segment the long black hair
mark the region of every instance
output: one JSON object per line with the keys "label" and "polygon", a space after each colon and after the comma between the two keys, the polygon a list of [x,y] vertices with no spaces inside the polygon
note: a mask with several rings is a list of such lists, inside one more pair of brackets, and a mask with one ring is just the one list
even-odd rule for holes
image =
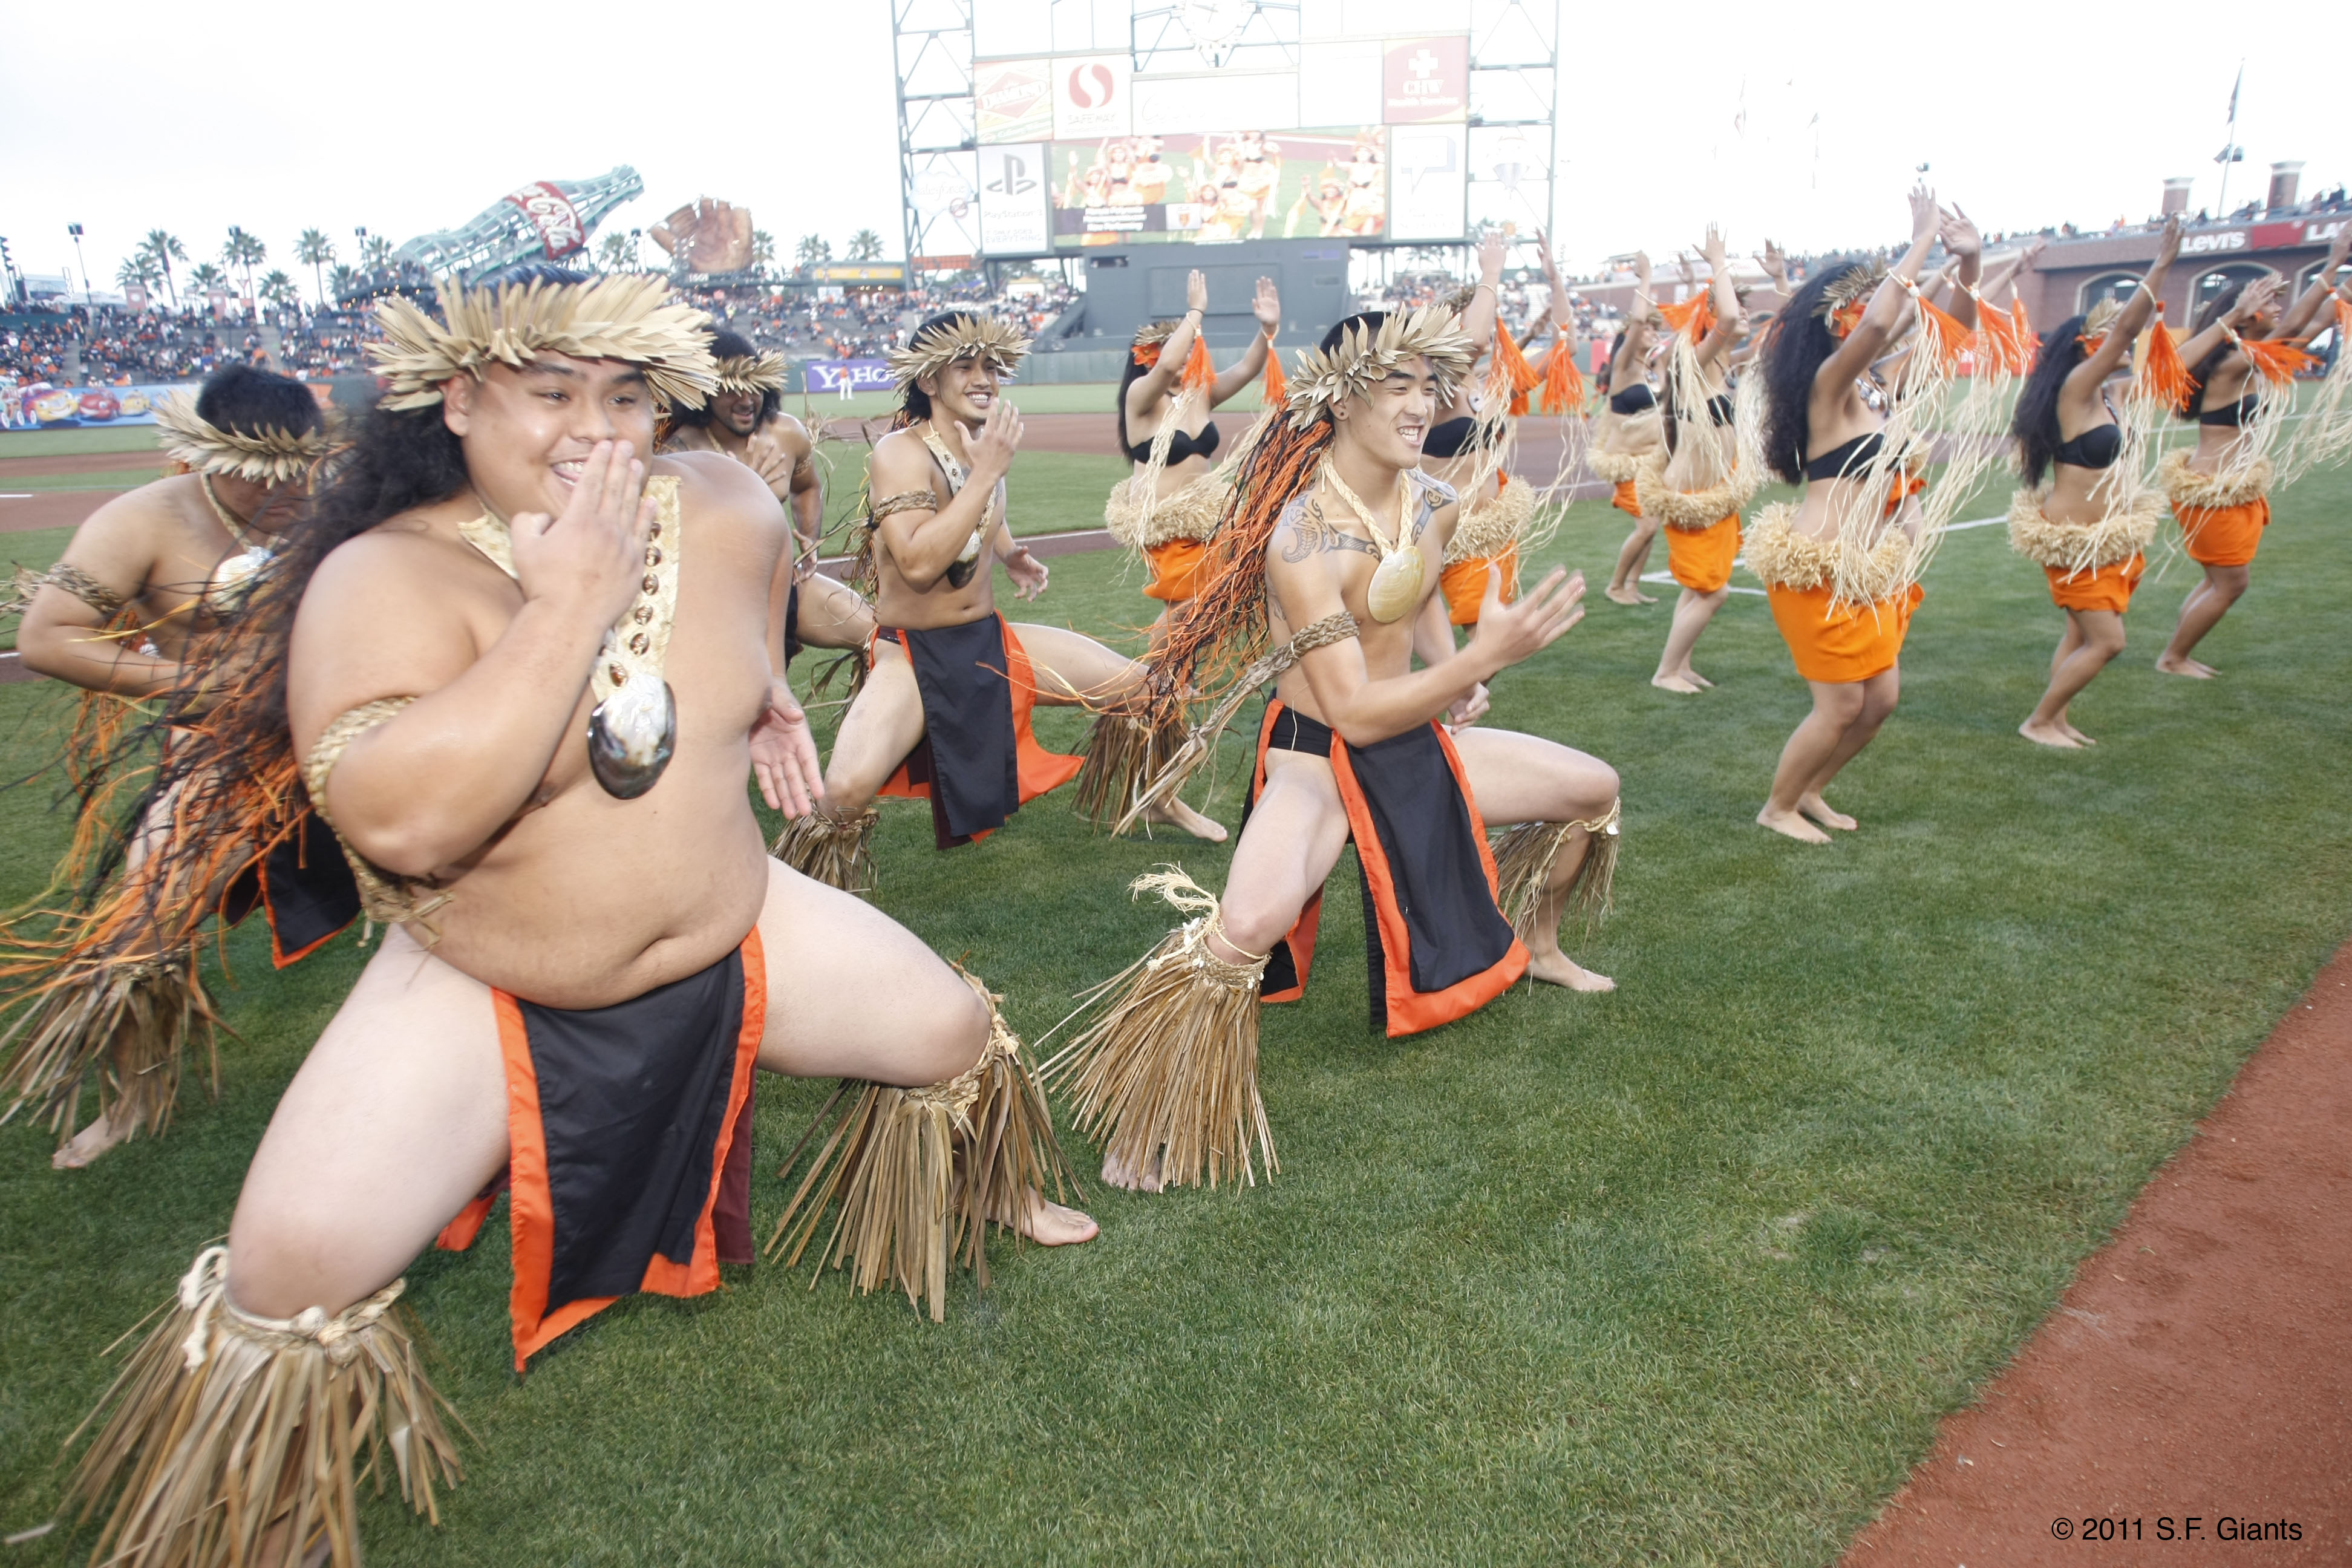
{"label": "long black hair", "polygon": [[[740,334],[726,328],[713,331],[709,350],[716,359],[751,358],[758,353],[755,345]],[[670,424],[677,427],[703,427],[709,424],[713,416],[709,402],[706,400],[700,406],[672,408],[667,415]],[[759,429],[773,419],[781,409],[782,391],[775,386],[762,390],[754,429]]]}
{"label": "long black hair", "polygon": [[[2200,413],[2206,385],[2226,355],[2236,346],[2226,337],[2189,372],[2189,391],[2179,410],[2181,418],[2195,420]],[[2235,307],[2252,278],[2242,276],[2229,281],[2218,294],[2197,312],[2190,330],[2191,336],[2200,333],[2221,321]]]}
{"label": "long black hair", "polygon": [[1830,285],[1864,263],[1861,258],[1843,258],[1818,268],[1775,318],[1776,324],[1761,357],[1765,405],[1761,439],[1766,465],[1775,477],[1791,484],[1801,484],[1810,447],[1810,399],[1819,369],[1836,351],[1840,342],[1820,313],[1823,296]]}
{"label": "long black hair", "polygon": [[2035,366],[2022,387],[2014,411],[2011,430],[2016,441],[2020,473],[2028,486],[2038,486],[2054,462],[2056,448],[2063,443],[2058,405],[2066,377],[2088,357],[2080,339],[2088,316],[2077,313],[2042,336]]}

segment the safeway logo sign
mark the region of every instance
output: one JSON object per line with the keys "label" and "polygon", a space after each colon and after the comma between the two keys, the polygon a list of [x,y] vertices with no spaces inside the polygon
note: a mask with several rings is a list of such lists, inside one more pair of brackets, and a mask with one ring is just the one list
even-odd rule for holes
{"label": "safeway logo sign", "polygon": [[1126,135],[1130,131],[1129,96],[1131,64],[1127,55],[1059,58],[1055,61],[1055,135],[1056,140],[1077,140]]}

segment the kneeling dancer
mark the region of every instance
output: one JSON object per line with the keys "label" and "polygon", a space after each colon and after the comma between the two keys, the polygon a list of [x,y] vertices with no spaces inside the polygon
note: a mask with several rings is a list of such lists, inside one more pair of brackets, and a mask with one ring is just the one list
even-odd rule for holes
{"label": "kneeling dancer", "polygon": [[[775,848],[786,863],[836,888],[862,891],[870,886],[871,801],[878,794],[929,800],[936,846],[942,850],[987,837],[1029,801],[1075,778],[1085,760],[1045,751],[1030,728],[1034,703],[1101,707],[1120,700],[1138,683],[1143,667],[1069,629],[1006,620],[996,609],[992,565],[1002,560],[1021,598],[1034,599],[1049,585],[1049,569],[1010,533],[1004,481],[1023,435],[1019,413],[1001,397],[1001,384],[1027,353],[1027,340],[1009,324],[959,310],[925,321],[890,358],[903,401],[894,431],[877,443],[870,459],[867,536],[859,576],[872,584],[879,628],[867,647],[866,675],[839,729],[817,808],[787,826]],[[1152,816],[1213,842],[1227,837],[1222,827],[1173,801]]]}
{"label": "kneeling dancer", "polygon": [[391,1449],[403,1493],[421,1513],[458,1470],[440,1406],[392,1309],[404,1265],[425,1246],[469,1242],[502,1171],[511,1182],[516,1364],[623,1294],[710,1291],[721,1260],[750,1258],[746,1208],[751,1068],[866,1079],[787,1222],[838,1194],[843,1214],[826,1255],[939,1308],[951,1259],[979,1265],[984,1225],[1008,1221],[1043,1242],[1086,1240],[1093,1223],[1041,1199],[1034,1184],[1060,1168],[1040,1097],[986,995],[875,910],[765,858],[746,775],[785,804],[803,804],[817,770],[803,716],[774,673],[779,630],[767,595],[788,527],[773,495],[741,464],[702,453],[639,460],[653,437],[655,403],[698,400],[714,379],[697,312],[667,301],[660,280],[532,268],[442,300],[445,325],[402,300],[378,306],[386,338],[374,351],[389,387],[298,546],[256,597],[258,657],[282,671],[283,710],[246,713],[245,745],[296,749],[310,799],[334,829],[374,920],[395,926],[287,1089],[251,1165],[224,1248],[205,1251],[113,1389],[103,1427],[71,1483],[87,1513],[120,1488],[98,1553],[137,1564],[290,1562],[322,1541],[337,1565],[358,1563],[355,1470]]}
{"label": "kneeling dancer", "polygon": [[[1475,634],[1455,651],[1436,570],[1458,518],[1453,491],[1418,469],[1423,436],[1470,363],[1467,340],[1444,308],[1350,316],[1298,362],[1285,423],[1264,437],[1238,478],[1235,500],[1193,613],[1171,631],[1154,683],[1169,702],[1223,688],[1215,710],[1144,798],[1172,790],[1255,689],[1276,681],[1261,721],[1250,808],[1222,901],[1174,871],[1142,880],[1197,916],[1097,994],[1105,1011],[1046,1070],[1075,1095],[1080,1124],[1106,1141],[1105,1180],[1141,1188],[1255,1177],[1252,1141],[1269,1173],[1277,1167],[1257,1084],[1258,1005],[1301,995],[1310,964],[1324,881],[1351,838],[1365,871],[1371,1008],[1391,1038],[1423,1031],[1475,1012],[1525,973],[1579,990],[1612,986],[1560,952],[1556,928],[1572,895],[1596,911],[1607,896],[1618,818],[1616,773],[1600,761],[1538,737],[1475,728],[1491,676],[1546,647],[1581,617],[1582,582],[1555,569],[1534,592],[1506,606],[1492,567]],[[1489,846],[1486,823],[1518,824]]]}

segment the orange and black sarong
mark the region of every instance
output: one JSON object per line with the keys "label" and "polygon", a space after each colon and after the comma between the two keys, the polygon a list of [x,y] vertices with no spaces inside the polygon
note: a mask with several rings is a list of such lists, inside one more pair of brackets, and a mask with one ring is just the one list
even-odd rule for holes
{"label": "orange and black sarong", "polygon": [[881,788],[881,795],[927,799],[931,803],[936,846],[944,849],[974,841],[1001,826],[1026,802],[1073,779],[1084,764],[1082,758],[1048,752],[1034,739],[1031,721],[1036,689],[1034,668],[1021,644],[1000,615],[962,625],[934,629],[880,628],[876,636],[901,643],[913,668],[924,710],[925,735]]}
{"label": "orange and black sarong", "polygon": [[[1287,750],[1325,756],[1332,766],[1362,872],[1370,1015],[1391,1038],[1419,1033],[1474,1013],[1521,976],[1530,958],[1498,907],[1496,868],[1460,759],[1444,730],[1434,722],[1360,749],[1343,742],[1329,727],[1269,699],[1261,728],[1249,804],[1264,790],[1268,750]],[[1261,983],[1261,1002],[1285,1003],[1303,996],[1319,923],[1319,889],[1274,950]]]}
{"label": "orange and black sarong", "polygon": [[257,908],[263,909],[270,929],[273,966],[283,969],[309,955],[356,921],[362,910],[357,883],[331,828],[307,807],[291,831],[232,879],[222,897],[220,913],[226,925],[237,925]]}
{"label": "orange and black sarong", "polygon": [[518,1372],[531,1354],[622,1296],[639,1291],[685,1297],[717,1289],[719,1263],[751,1261],[749,1212],[753,1070],[766,1015],[764,957],[756,927],[738,948],[704,970],[609,1007],[565,1011],[492,992],[507,1080],[510,1152],[508,1176],[461,1211],[439,1237],[444,1249],[470,1247],[501,1187],[509,1191],[514,1275],[509,1307]]}

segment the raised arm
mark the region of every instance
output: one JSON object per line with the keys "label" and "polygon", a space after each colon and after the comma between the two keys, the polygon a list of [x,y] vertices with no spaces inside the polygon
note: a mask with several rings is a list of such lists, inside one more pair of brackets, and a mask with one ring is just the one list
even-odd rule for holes
{"label": "raised arm", "polygon": [[2274,300],[2284,286],[2284,279],[2273,274],[2254,279],[2242,289],[2236,304],[2215,322],[2179,345],[2178,353],[2183,363],[2194,367]]}
{"label": "raised arm", "polygon": [[2168,217],[2158,254],[2149,270],[2121,308],[2098,348],[2068,375],[2064,394],[2071,398],[2078,394],[2085,400],[2117,370],[2139,334],[2154,318],[2155,301],[2160,298],[2165,279],[2180,249],[2180,226],[2178,215]]}
{"label": "raised arm", "polygon": [[1655,307],[1651,289],[1651,266],[1645,252],[1637,252],[1634,258],[1635,292],[1633,310],[1628,313],[1622,343],[1609,363],[1609,384],[1603,391],[1612,395],[1622,390],[1621,380],[1628,365],[1639,365],[1646,360],[1653,332],[1651,313]]}
{"label": "raised arm", "polygon": [[1939,232],[1952,260],[1953,276],[1958,287],[1951,314],[1963,327],[1973,330],[1978,322],[1979,283],[1982,270],[1982,240],[1977,226],[1958,205],[1944,216]]}
{"label": "raised arm", "polygon": [[365,535],[331,555],[312,579],[297,618],[289,667],[289,710],[298,752],[306,752],[333,719],[373,700],[414,696],[414,703],[352,742],[329,778],[327,808],[340,833],[370,859],[401,875],[424,876],[466,858],[489,841],[531,800],[572,722],[604,634],[634,596],[655,504],[643,497],[645,469],[626,443],[596,444],[561,517],[520,513],[509,523],[521,605],[499,637],[476,656],[465,616],[437,581],[437,546],[408,535]]}
{"label": "raised arm", "polygon": [[1773,308],[1775,314],[1792,299],[1795,291],[1789,276],[1786,256],[1776,241],[1767,238],[1763,252],[1754,258],[1770,279],[1780,299]]}
{"label": "raised arm", "polygon": [[1890,343],[1907,302],[1904,284],[1915,282],[1944,220],[1932,194],[1920,184],[1910,195],[1914,230],[1910,246],[1888,279],[1876,290],[1859,321],[1815,374],[1815,386],[1844,386],[1862,375]]}
{"label": "raised arm", "polygon": [[145,513],[154,501],[133,493],[103,505],[79,528],[58,563],[58,575],[80,583],[98,605],[52,581],[36,592],[19,626],[17,641],[21,662],[27,669],[89,689],[140,699],[170,689],[180,680],[184,668],[177,662],[139,652],[136,639],[101,635],[115,612],[103,605],[108,595],[119,605],[143,595],[159,558],[152,521]]}
{"label": "raised arm", "polygon": [[1187,310],[1179,323],[1161,345],[1156,363],[1129,386],[1127,394],[1127,416],[1131,422],[1144,416],[1178,384],[1204,315],[1207,290],[1204,273],[1193,268],[1187,279]]}
{"label": "raised arm", "polygon": [[1210,393],[1211,407],[1219,406],[1254,382],[1263,371],[1266,358],[1280,329],[1281,310],[1278,293],[1272,279],[1262,276],[1256,281],[1252,310],[1260,329],[1241,361],[1218,374]]}
{"label": "raised arm", "polygon": [[1727,353],[1745,332],[1745,320],[1730,274],[1726,247],[1718,227],[1708,225],[1701,250],[1712,271],[1709,282],[1716,323],[1695,348],[1701,366],[1710,365]]}
{"label": "raised arm", "polygon": [[2326,262],[2304,294],[2283,313],[2275,336],[2284,339],[2299,340],[2315,333],[2319,313],[2336,289],[2336,276],[2352,252],[2352,221],[2341,224],[2328,249]]}
{"label": "raised arm", "polygon": [[1506,242],[1500,227],[1489,229],[1481,243],[1479,257],[1479,280],[1460,317],[1462,330],[1469,337],[1474,360],[1491,347],[1498,310],[1498,289],[1505,257]]}
{"label": "raised arm", "polygon": [[[971,468],[961,489],[939,510],[916,507],[894,510],[880,520],[877,529],[897,571],[917,592],[927,591],[944,575],[980,525],[996,485],[1007,474],[1024,428],[1016,408],[1000,399],[993,403],[981,430],[966,441]],[[877,444],[873,455],[871,490],[877,503],[901,494],[934,489],[936,468],[924,446],[911,436]]]}

